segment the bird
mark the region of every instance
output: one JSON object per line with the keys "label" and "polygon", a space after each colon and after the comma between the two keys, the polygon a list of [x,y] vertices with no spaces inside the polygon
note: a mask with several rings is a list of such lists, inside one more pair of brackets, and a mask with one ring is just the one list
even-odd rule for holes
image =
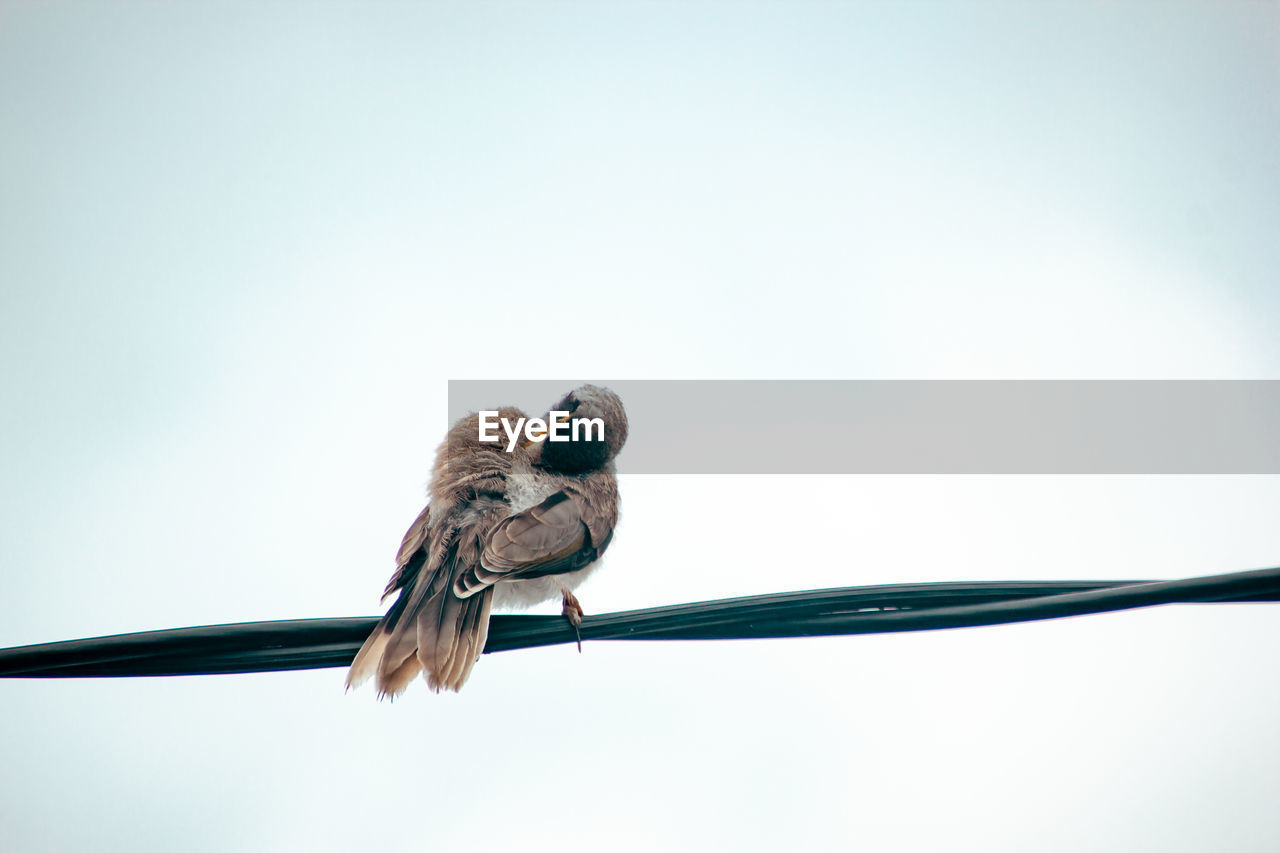
{"label": "bird", "polygon": [[[563,615],[577,631],[584,611],[572,592],[595,568],[611,541],[620,514],[615,459],[628,438],[628,421],[621,399],[608,388],[585,384],[565,394],[542,420],[568,425],[556,440],[527,438],[510,449],[481,440],[481,413],[472,413],[454,424],[437,450],[426,506],[406,532],[396,557],[396,568],[382,596],[399,595],[356,654],[346,677],[347,690],[375,677],[379,698],[397,698],[421,672],[432,691],[460,690],[484,648],[492,608],[527,606],[561,597]],[[525,415],[513,406],[496,409],[498,417],[515,424]]]}

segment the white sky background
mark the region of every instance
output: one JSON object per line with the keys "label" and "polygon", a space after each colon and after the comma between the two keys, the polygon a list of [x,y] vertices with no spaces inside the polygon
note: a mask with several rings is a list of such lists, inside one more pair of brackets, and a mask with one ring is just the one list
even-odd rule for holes
{"label": "white sky background", "polygon": [[[111,5],[0,3],[0,582],[0,646],[213,622],[372,614],[445,426],[447,378],[1280,378],[1280,12],[1275,4],[723,4]],[[342,689],[342,671],[167,679],[0,682],[0,841],[6,849],[342,850],[379,844],[428,849],[826,849],[1273,850],[1280,846],[1279,609],[1243,605],[1151,610],[1030,625],[898,636],[699,644],[590,644],[484,657],[461,695],[435,696],[419,684],[394,706]],[[588,612],[787,589],[899,581],[1186,576],[1280,563],[1280,478],[628,477],[623,521],[604,568],[580,593]]]}

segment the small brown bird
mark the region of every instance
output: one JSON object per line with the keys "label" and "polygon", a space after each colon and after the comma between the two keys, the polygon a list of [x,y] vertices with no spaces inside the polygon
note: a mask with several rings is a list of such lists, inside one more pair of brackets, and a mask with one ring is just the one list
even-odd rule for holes
{"label": "small brown bird", "polygon": [[[491,607],[532,604],[561,596],[564,615],[576,629],[583,611],[571,591],[592,571],[611,540],[620,510],[614,459],[627,439],[628,423],[621,400],[608,389],[586,384],[564,396],[550,411],[568,413],[557,418],[559,434],[513,444],[482,442],[480,414],[473,414],[455,423],[437,452],[427,505],[406,533],[397,556],[397,568],[382,596],[400,595],[358,652],[347,675],[348,689],[376,675],[379,697],[399,695],[421,670],[432,690],[459,690],[485,646]],[[515,408],[498,409],[498,418],[515,425],[525,415]]]}

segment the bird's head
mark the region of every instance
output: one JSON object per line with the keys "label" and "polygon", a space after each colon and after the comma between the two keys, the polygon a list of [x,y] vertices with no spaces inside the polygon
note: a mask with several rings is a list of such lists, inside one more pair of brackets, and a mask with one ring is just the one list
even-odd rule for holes
{"label": "bird's head", "polygon": [[628,435],[628,420],[621,400],[615,393],[607,388],[586,384],[572,390],[553,406],[550,411],[567,413],[555,418],[562,424],[557,431],[568,440],[554,440],[550,437],[540,443],[539,464],[544,468],[566,474],[580,474],[599,469],[614,459],[625,443]]}

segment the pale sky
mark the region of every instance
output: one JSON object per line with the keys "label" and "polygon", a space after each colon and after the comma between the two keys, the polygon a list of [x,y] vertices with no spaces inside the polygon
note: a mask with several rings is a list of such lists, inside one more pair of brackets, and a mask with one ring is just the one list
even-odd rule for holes
{"label": "pale sky", "polygon": [[[228,621],[374,614],[403,531],[421,507],[432,454],[446,426],[446,380],[469,378],[1280,378],[1280,8],[1274,3],[878,3],[206,4],[0,2],[0,473],[0,646]],[[419,683],[393,706],[342,688],[343,671],[159,679],[0,681],[0,843],[12,850],[674,849],[1274,850],[1280,847],[1280,680],[1270,662],[1280,637],[1277,604],[1158,609],[1037,624],[896,636],[711,643],[600,643],[485,656],[460,695],[435,696]],[[588,613],[759,592],[909,581],[1186,576],[1280,565],[1280,477],[681,477],[629,476],[622,481],[623,517],[604,566],[579,594]]]}

